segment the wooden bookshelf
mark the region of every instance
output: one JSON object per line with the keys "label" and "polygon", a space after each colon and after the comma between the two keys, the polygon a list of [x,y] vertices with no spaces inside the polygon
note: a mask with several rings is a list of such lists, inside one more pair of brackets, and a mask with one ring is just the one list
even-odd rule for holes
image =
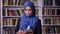
{"label": "wooden bookshelf", "polygon": [[[59,10],[60,12],[60,7],[59,0],[44,0],[41,2],[43,3],[42,6],[43,4],[42,9],[42,13],[43,23],[42,27],[43,27],[44,32],[42,31],[43,34],[60,34],[60,30],[59,27],[60,29],[60,25],[59,22],[60,24],[59,18],[60,20],[60,14]],[[59,1],[59,2],[58,2],[57,1]]]}
{"label": "wooden bookshelf", "polygon": [[[3,34],[15,34],[15,29],[19,19],[23,14],[24,13],[23,10],[23,6],[26,1],[32,1],[35,5],[36,9],[36,13],[35,13],[37,17],[38,15],[39,9],[37,9],[41,7],[39,6],[38,5],[38,0],[2,0],[2,29],[3,27],[2,32]],[[36,2],[36,3],[35,4],[35,2]],[[3,32],[4,32],[5,33],[3,33]]]}
{"label": "wooden bookshelf", "polygon": [[[42,34],[60,34],[60,29],[59,28],[60,28],[60,3],[59,2],[60,2],[60,0],[41,0],[42,1],[42,16],[38,15],[38,13],[41,12],[39,11],[40,10],[41,6],[38,6],[38,4],[40,3],[39,1],[40,1],[40,0],[24,0],[24,2],[22,0],[2,0],[2,21],[3,23],[2,24],[4,24],[4,22],[6,22],[5,24],[10,21],[12,22],[11,20],[13,20],[13,19],[17,19],[15,23],[16,24],[16,22],[18,22],[18,18],[20,18],[22,16],[23,13],[23,5],[26,1],[32,1],[35,4],[35,7],[36,7],[36,16],[41,17],[43,23],[43,25],[42,25]],[[2,29],[3,31],[2,32],[4,32],[3,34],[15,34],[14,30],[15,31],[15,29],[14,29],[16,27],[16,25],[9,25],[7,26],[7,25],[4,25],[2,26],[3,29]],[[49,24],[46,24],[45,22],[49,23],[48,22],[51,22]],[[18,11],[20,15],[18,15]],[[45,19],[47,19],[47,21]],[[8,29],[8,31],[6,31]],[[48,20],[48,19],[50,19]],[[11,32],[11,31],[13,31]],[[10,2],[11,2],[11,3]],[[39,2],[39,3],[38,2]],[[14,13],[13,13],[14,12]],[[17,12],[17,13],[16,13]],[[9,15],[8,15],[9,14]],[[13,21],[14,22],[14,21]],[[9,23],[8,23],[9,24]],[[11,23],[10,23],[11,24]],[[49,32],[48,32],[49,31]]]}

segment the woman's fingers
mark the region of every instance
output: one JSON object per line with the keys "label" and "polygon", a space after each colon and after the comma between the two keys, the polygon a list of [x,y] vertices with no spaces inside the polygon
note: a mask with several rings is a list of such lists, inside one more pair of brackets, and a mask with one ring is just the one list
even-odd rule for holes
{"label": "woman's fingers", "polygon": [[23,30],[22,32],[21,30],[21,34],[24,34]]}
{"label": "woman's fingers", "polygon": [[23,34],[25,33],[21,30],[20,30],[16,33],[19,34]]}
{"label": "woman's fingers", "polygon": [[20,32],[21,34],[25,34],[24,31],[20,30]]}

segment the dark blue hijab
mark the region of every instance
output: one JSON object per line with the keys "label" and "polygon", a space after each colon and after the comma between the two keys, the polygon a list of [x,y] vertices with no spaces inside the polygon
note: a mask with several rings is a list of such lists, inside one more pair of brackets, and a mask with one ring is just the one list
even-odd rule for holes
{"label": "dark blue hijab", "polygon": [[24,13],[22,17],[21,16],[20,24],[20,28],[19,29],[24,31],[25,30],[27,29],[27,26],[30,26],[34,31],[35,29],[36,24],[37,26],[38,17],[35,16],[35,7],[33,3],[29,1],[27,2],[25,2],[24,7],[24,11],[27,6],[30,6],[32,10],[32,14],[28,17],[26,16],[25,11]]}

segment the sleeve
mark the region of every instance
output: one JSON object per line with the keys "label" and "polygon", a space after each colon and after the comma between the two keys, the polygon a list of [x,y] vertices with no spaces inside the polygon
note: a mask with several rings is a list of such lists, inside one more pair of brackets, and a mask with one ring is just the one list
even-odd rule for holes
{"label": "sleeve", "polygon": [[23,30],[23,25],[22,27],[23,23],[22,20],[23,22],[22,16],[20,19],[20,24],[19,22],[20,26],[19,24],[19,30]]}
{"label": "sleeve", "polygon": [[[35,31],[35,28],[38,22],[38,19],[34,19],[30,24],[30,28],[34,31]],[[35,20],[35,21],[34,22],[34,20]]]}
{"label": "sleeve", "polygon": [[36,33],[38,34],[42,34],[41,22],[40,18],[36,27]]}
{"label": "sleeve", "polygon": [[17,32],[19,30],[20,22],[20,18],[19,18],[16,28],[15,32]]}
{"label": "sleeve", "polygon": [[[41,20],[39,18],[37,25],[36,26],[31,28],[33,30],[34,34],[42,34],[41,24]],[[35,29],[35,30],[34,31],[34,29]]]}
{"label": "sleeve", "polygon": [[35,28],[37,24],[37,22],[32,25],[30,25],[30,27],[34,32],[35,30]]}

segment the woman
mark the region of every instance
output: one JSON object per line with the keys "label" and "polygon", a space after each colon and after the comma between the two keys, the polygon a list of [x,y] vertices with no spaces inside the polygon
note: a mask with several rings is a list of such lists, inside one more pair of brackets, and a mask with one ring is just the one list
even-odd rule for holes
{"label": "woman", "polygon": [[35,34],[41,34],[41,21],[37,18],[39,17],[35,16],[35,7],[33,3],[29,1],[27,1],[26,3],[25,1],[24,8],[24,13],[22,17],[20,18],[18,23],[16,32],[21,34],[25,34],[27,30],[28,32],[29,30],[33,32]]}

